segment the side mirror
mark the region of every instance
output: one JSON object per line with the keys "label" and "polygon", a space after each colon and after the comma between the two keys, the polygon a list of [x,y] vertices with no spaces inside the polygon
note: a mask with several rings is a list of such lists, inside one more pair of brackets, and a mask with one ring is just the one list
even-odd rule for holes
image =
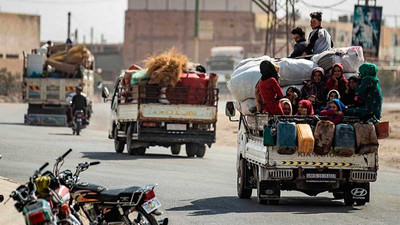
{"label": "side mirror", "polygon": [[109,96],[109,91],[107,87],[103,87],[102,92],[102,97],[103,99],[107,99]]}
{"label": "side mirror", "polygon": [[226,116],[230,117],[234,117],[236,115],[236,111],[235,106],[233,101],[228,101],[227,103],[226,101],[226,105],[225,112]]}
{"label": "side mirror", "polygon": [[98,89],[102,89],[103,87],[103,82],[102,81],[98,81],[96,84],[96,88]]}

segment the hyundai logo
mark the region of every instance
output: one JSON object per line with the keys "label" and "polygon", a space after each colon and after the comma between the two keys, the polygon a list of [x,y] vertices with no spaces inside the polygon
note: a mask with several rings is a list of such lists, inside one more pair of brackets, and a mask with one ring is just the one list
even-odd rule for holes
{"label": "hyundai logo", "polygon": [[362,197],[366,195],[367,195],[367,190],[363,188],[355,188],[351,190],[351,194],[354,196],[358,197]]}

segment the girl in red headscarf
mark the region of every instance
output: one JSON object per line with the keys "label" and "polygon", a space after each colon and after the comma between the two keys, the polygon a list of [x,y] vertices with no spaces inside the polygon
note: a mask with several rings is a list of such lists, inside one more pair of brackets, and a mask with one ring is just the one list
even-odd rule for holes
{"label": "girl in red headscarf", "polygon": [[309,100],[302,100],[299,102],[298,109],[298,113],[295,115],[314,115],[314,112],[312,104]]}
{"label": "girl in red headscarf", "polygon": [[262,76],[258,84],[259,92],[263,103],[262,108],[264,113],[268,113],[272,115],[284,115],[281,105],[279,101],[283,96],[283,92],[278,82],[279,76],[278,71],[279,67],[271,62],[266,60],[260,63],[260,71]]}
{"label": "girl in red headscarf", "polygon": [[334,89],[339,91],[340,95],[344,96],[346,90],[347,80],[344,76],[343,73],[343,66],[341,63],[337,63],[333,66],[332,71],[332,75],[328,80],[326,83],[327,90],[329,91]]}

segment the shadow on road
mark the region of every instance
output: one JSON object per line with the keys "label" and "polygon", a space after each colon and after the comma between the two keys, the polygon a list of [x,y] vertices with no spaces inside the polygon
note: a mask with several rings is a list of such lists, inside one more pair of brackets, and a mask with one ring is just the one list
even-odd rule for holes
{"label": "shadow on road", "polygon": [[70,133],[49,133],[49,135],[54,135],[67,136],[71,136],[75,134]]}
{"label": "shadow on road", "polygon": [[295,214],[312,214],[335,213],[347,213],[358,209],[351,206],[344,206],[342,201],[324,197],[282,197],[279,205],[261,205],[253,198],[252,200],[244,199],[240,199],[235,196],[226,196],[222,197],[208,198],[191,201],[189,205],[167,209],[166,211],[191,211],[188,216],[195,216],[214,215],[232,213],[253,213],[257,212],[270,213],[285,212]]}
{"label": "shadow on road", "polygon": [[138,156],[140,155],[130,155],[126,153],[122,153],[108,152],[82,152],[83,156],[83,158],[86,158],[94,160],[130,160],[151,159],[179,159],[186,158],[188,157],[180,156],[175,156],[167,154],[155,154],[149,153],[144,155]]}

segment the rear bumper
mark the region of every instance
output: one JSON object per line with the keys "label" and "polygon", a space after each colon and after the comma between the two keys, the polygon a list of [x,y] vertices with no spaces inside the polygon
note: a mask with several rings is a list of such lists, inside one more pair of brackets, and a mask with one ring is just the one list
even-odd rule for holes
{"label": "rear bumper", "polygon": [[178,143],[182,144],[187,143],[194,143],[212,145],[210,144],[215,143],[215,131],[190,130],[186,131],[171,131],[155,129],[141,129],[137,140],[147,142],[162,144],[167,144]]}

